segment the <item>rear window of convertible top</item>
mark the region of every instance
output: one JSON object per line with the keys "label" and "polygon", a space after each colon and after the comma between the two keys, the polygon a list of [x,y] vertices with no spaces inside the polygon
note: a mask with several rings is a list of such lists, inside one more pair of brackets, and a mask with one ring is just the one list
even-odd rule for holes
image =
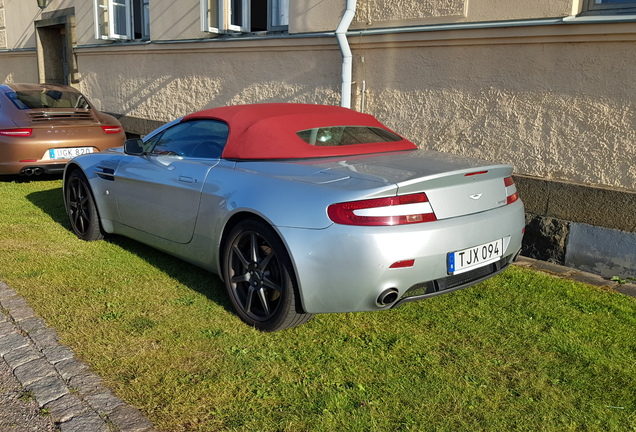
{"label": "rear window of convertible top", "polygon": [[335,126],[331,127],[321,127],[298,131],[297,134],[302,140],[311,145],[316,146],[328,146],[332,147],[371,143],[380,143],[402,141],[401,137],[391,132],[381,128],[366,126]]}

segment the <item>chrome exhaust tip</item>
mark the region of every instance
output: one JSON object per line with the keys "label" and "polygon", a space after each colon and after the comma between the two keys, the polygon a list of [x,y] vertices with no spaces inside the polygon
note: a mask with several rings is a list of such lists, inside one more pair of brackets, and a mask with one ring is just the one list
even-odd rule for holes
{"label": "chrome exhaust tip", "polygon": [[383,291],[378,297],[376,301],[378,305],[383,307],[392,304],[398,300],[399,292],[396,288],[390,288]]}

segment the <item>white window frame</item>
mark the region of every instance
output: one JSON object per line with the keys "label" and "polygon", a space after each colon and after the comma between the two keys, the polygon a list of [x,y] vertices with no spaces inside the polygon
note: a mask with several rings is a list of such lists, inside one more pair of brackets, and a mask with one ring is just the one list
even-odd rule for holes
{"label": "white window frame", "polygon": [[[94,0],[94,14],[95,38],[99,40],[134,40],[133,15],[133,7],[132,0]],[[141,5],[141,29],[142,39],[149,39],[149,0],[142,0]],[[125,15],[125,29],[116,29],[116,20],[115,18],[117,13],[121,13]]]}
{"label": "white window frame", "polygon": [[[250,32],[250,4],[249,0],[238,0],[241,4],[242,11],[241,16],[237,19],[235,24],[232,23],[233,19],[232,0],[200,0],[201,31],[212,33],[230,33],[235,32],[242,33],[246,33]],[[216,6],[216,11],[211,11],[211,5]]]}
{"label": "white window frame", "polygon": [[[130,19],[126,19],[125,33],[117,32],[115,26],[116,21],[115,16],[116,10],[123,7],[126,17],[131,17],[131,0],[123,0],[123,3],[115,3],[115,0],[94,0],[95,28],[95,35],[96,39],[109,40],[130,40],[132,37],[132,27]],[[105,33],[101,28],[107,27]]]}
{"label": "white window frame", "polygon": [[[201,28],[202,32],[215,33],[219,33],[222,31],[219,27],[219,8],[220,2],[217,0],[200,0],[200,6]],[[212,13],[209,6],[213,2],[217,5],[216,16],[212,17]]]}
{"label": "white window frame", "polygon": [[[220,27],[231,32],[247,33],[250,32],[250,0],[234,0],[241,3],[242,15],[237,17],[232,7],[232,0],[222,0],[219,7],[220,15]],[[236,21],[233,25],[232,21]]]}
{"label": "white window frame", "polygon": [[[251,21],[250,0],[204,0],[200,0],[201,31],[211,33],[249,33],[251,30]],[[268,0],[267,31],[282,31],[288,29],[289,15],[289,0]],[[233,1],[237,1],[241,3],[242,12],[240,18],[233,15],[232,5]],[[217,17],[211,9],[212,4],[216,7]]]}

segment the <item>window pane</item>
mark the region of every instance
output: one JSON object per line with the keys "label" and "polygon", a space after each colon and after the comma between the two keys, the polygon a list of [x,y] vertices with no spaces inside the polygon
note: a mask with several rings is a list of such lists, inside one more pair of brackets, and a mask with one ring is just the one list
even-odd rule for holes
{"label": "window pane", "polygon": [[621,10],[624,10],[636,8],[636,0],[589,0],[587,9],[591,11],[603,11],[610,12],[615,11],[619,14]]}
{"label": "window pane", "polygon": [[243,0],[231,0],[231,25],[241,27],[243,27],[242,16],[243,18]]}
{"label": "window pane", "polygon": [[341,146],[372,143],[392,142],[401,141],[402,138],[386,130],[379,128],[364,126],[335,126],[333,127],[324,127],[305,130],[297,132],[298,136],[307,143],[316,146]]}
{"label": "window pane", "polygon": [[143,5],[143,25],[144,31],[143,31],[145,39],[150,37],[150,27],[149,6],[149,0],[144,0]]}
{"label": "window pane", "polygon": [[43,91],[35,90],[25,90],[27,91],[7,92],[6,95],[13,103],[18,108],[22,110],[27,109],[62,108],[79,108],[88,109],[89,105],[83,95],[78,92],[67,92],[56,90],[47,90]]}
{"label": "window pane", "polygon": [[271,23],[272,27],[280,27],[289,25],[289,0],[271,0],[271,6],[272,10],[271,14],[272,18],[272,22]]}
{"label": "window pane", "polygon": [[228,136],[228,128],[226,124],[222,122],[213,120],[196,120],[191,122],[181,123],[176,125],[168,129],[157,139],[151,139],[152,143],[148,142],[144,146],[152,145],[152,150],[150,154],[188,157],[197,158],[220,158]]}
{"label": "window pane", "polygon": [[208,32],[217,32],[219,24],[219,4],[218,0],[202,0],[202,5],[205,5],[202,13],[205,14],[202,18],[202,30]]}
{"label": "window pane", "polygon": [[148,0],[133,0],[133,31],[134,39],[149,39],[149,35],[150,31],[149,26],[149,11]]}
{"label": "window pane", "polygon": [[94,4],[95,10],[95,19],[96,33],[95,35],[96,39],[99,39],[108,37],[108,20],[109,22],[108,13],[108,0],[95,0]]}
{"label": "window pane", "polygon": [[120,35],[127,36],[127,20],[128,20],[126,4],[126,0],[112,0],[113,13],[114,25],[114,32],[116,35]]}

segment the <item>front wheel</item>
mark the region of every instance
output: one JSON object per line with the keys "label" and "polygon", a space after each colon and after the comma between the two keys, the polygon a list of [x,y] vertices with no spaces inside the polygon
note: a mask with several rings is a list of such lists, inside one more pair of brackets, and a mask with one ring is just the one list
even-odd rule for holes
{"label": "front wheel", "polygon": [[66,207],[72,230],[79,238],[88,241],[98,240],[103,238],[103,233],[101,228],[96,206],[87,180],[83,173],[76,170],[70,173],[65,186],[65,197]]}
{"label": "front wheel", "polygon": [[273,332],[305,323],[314,315],[302,312],[298,296],[298,287],[289,256],[284,245],[274,230],[264,222],[253,220],[247,220],[240,223],[231,231],[223,251],[225,284],[230,298],[240,318],[249,325],[266,332]]}

